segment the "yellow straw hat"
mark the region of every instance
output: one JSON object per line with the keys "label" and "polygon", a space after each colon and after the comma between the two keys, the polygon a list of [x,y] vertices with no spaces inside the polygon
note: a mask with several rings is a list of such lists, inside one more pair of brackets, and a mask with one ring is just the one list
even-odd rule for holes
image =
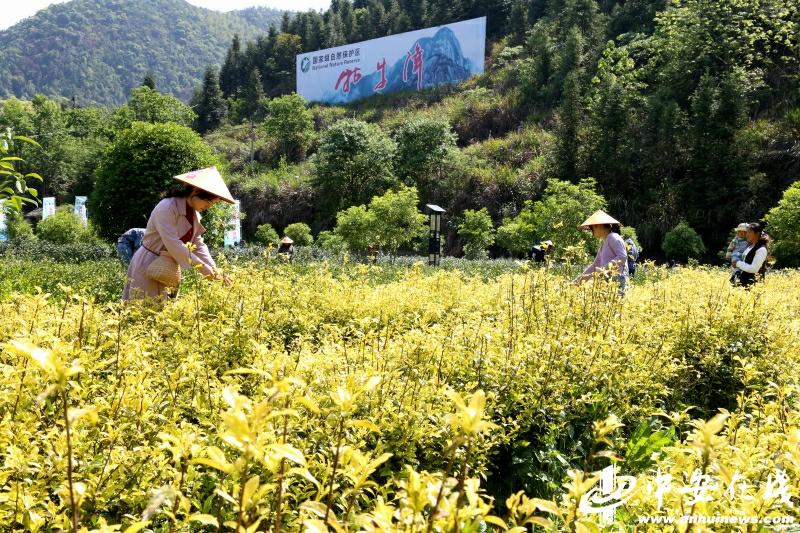
{"label": "yellow straw hat", "polygon": [[234,204],[234,200],[223,179],[216,167],[210,167],[175,176],[173,178],[179,181],[215,195],[228,203]]}
{"label": "yellow straw hat", "polygon": [[579,226],[582,229],[588,229],[594,225],[617,224],[621,224],[620,222],[601,210],[597,210]]}

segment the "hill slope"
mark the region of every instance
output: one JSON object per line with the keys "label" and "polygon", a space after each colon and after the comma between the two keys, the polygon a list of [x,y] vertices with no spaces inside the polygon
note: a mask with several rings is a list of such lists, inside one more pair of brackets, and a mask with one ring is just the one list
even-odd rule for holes
{"label": "hill slope", "polygon": [[0,98],[12,96],[29,98],[38,93],[54,96],[76,97],[78,103],[118,104],[124,102],[131,87],[139,85],[148,69],[154,73],[160,90],[186,99],[200,82],[206,65],[221,63],[234,34],[239,33],[243,39],[251,39],[266,32],[271,22],[280,22],[281,12],[264,8],[252,8],[239,12],[222,13],[193,6],[182,0],[74,0],[69,3],[54,5],[0,33],[0,48],[3,52],[3,67],[0,71]]}

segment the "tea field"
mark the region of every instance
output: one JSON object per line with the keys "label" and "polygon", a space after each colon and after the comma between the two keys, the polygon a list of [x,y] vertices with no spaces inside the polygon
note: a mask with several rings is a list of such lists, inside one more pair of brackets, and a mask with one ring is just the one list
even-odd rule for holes
{"label": "tea field", "polygon": [[[0,520],[4,531],[366,531],[634,531],[771,530],[770,520],[800,518],[800,414],[798,407],[800,349],[800,272],[772,272],[765,284],[749,292],[729,288],[725,271],[701,268],[649,268],[623,299],[605,282],[574,287],[563,272],[517,264],[492,271],[311,262],[296,265],[243,262],[232,265],[233,287],[187,279],[178,298],[163,305],[121,305],[113,296],[121,286],[121,272],[103,261],[76,264],[0,259],[0,345]],[[689,515],[748,517],[752,525],[639,525],[643,518]],[[628,484],[599,494],[598,481],[611,464]],[[621,505],[603,513],[596,510],[618,495]]]}

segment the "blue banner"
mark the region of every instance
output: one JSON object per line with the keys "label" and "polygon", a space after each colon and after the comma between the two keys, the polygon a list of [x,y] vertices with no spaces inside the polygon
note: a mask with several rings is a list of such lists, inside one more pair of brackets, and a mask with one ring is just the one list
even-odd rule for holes
{"label": "blue banner", "polygon": [[309,101],[333,104],[343,104],[376,94],[387,93],[403,90],[418,90],[444,84],[457,83],[484,71],[486,28],[486,17],[400,34],[300,55],[296,57],[297,80],[297,93]]}

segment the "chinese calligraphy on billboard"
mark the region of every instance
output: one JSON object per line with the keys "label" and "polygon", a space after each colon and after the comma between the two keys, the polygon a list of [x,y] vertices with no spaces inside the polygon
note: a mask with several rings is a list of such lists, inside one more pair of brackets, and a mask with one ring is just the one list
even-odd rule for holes
{"label": "chinese calligraphy on billboard", "polygon": [[485,54],[486,17],[386,37],[298,55],[296,59],[297,79],[297,93],[309,101],[336,104],[348,103],[371,95],[404,90],[419,90],[439,85],[457,83],[483,71]]}

